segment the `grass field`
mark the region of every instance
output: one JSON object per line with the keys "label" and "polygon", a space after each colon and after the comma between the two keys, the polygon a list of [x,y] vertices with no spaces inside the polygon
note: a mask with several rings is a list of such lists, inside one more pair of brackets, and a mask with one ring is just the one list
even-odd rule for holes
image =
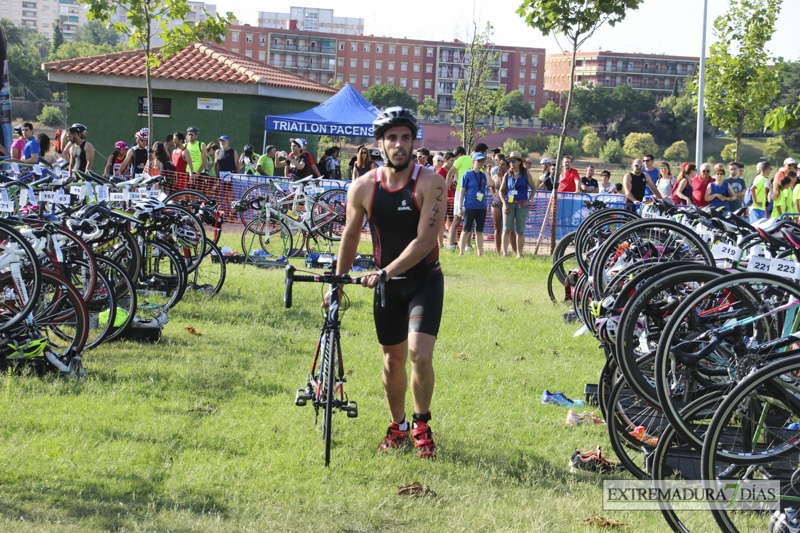
{"label": "grass field", "polygon": [[[85,356],[88,378],[70,381],[54,376],[0,375],[0,444],[6,452],[0,475],[0,531],[323,531],[600,531],[599,527],[579,525],[595,511],[629,524],[620,531],[667,530],[658,512],[602,512],[600,476],[570,473],[566,463],[575,447],[588,451],[599,444],[610,454],[605,426],[570,428],[564,425],[566,409],[539,403],[544,388],[581,398],[585,382],[595,383],[604,358],[593,337],[572,338],[577,326],[563,323],[564,308],[549,303],[545,283],[550,258],[504,259],[489,251],[485,257],[442,255],[446,292],[443,322],[435,354],[436,384],[431,421],[440,455],[434,460],[420,460],[412,447],[378,455],[377,450],[389,421],[380,378],[382,366],[371,316],[371,293],[357,286],[347,290],[351,305],[344,317],[343,345],[349,397],[359,403],[359,418],[334,417],[332,463],[329,469],[322,468],[323,445],[311,408],[293,405],[295,389],[304,386],[321,320],[319,286],[295,285],[293,309],[282,308],[283,271],[229,265],[227,285],[215,300],[182,301],[174,310],[159,345],[124,342],[103,346]],[[417,481],[429,486],[436,496],[399,498],[398,486]],[[192,326],[202,334],[190,335],[183,327]]]}

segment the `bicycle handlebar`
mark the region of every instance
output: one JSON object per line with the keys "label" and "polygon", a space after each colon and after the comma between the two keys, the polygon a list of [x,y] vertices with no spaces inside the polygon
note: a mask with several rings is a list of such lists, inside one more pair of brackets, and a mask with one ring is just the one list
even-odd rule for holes
{"label": "bicycle handlebar", "polygon": [[[328,283],[332,285],[360,284],[362,279],[361,277],[352,278],[349,274],[338,275],[334,274],[310,275],[295,275],[296,268],[291,265],[287,265],[286,269],[284,301],[285,308],[292,308],[292,287],[294,282],[309,282]],[[385,271],[380,271],[378,289],[380,293],[381,307],[385,307],[385,291],[386,275]]]}

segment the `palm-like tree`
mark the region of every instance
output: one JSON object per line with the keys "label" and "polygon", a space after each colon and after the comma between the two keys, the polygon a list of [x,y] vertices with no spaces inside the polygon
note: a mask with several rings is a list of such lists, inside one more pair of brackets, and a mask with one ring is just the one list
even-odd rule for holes
{"label": "palm-like tree", "polygon": [[0,28],[5,36],[6,41],[8,46],[17,46],[22,44],[23,40],[24,28],[16,25],[10,20],[3,17],[0,21]]}

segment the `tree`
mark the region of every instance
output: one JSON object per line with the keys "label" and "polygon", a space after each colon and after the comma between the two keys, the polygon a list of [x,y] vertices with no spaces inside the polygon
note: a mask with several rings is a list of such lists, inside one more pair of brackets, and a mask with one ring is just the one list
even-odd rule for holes
{"label": "tree", "polygon": [[685,89],[680,90],[677,96],[673,95],[668,96],[658,103],[659,108],[669,111],[673,118],[674,123],[672,133],[672,138],[662,140],[665,142],[675,142],[679,140],[686,140],[693,141],[696,137],[697,105],[697,96],[692,91]]}
{"label": "tree", "polygon": [[516,139],[523,149],[522,153],[529,153],[534,152],[539,154],[543,154],[550,141],[549,136],[542,134],[537,135],[527,135]]}
{"label": "tree", "polygon": [[496,118],[498,114],[499,107],[504,96],[506,95],[505,90],[505,86],[501,85],[491,93],[490,100],[488,107],[489,113],[492,119],[492,128],[495,128]]}
{"label": "tree", "polygon": [[84,42],[68,42],[60,46],[56,53],[50,57],[50,61],[57,61],[81,57],[86,57],[107,54],[120,51],[125,48],[121,45],[113,46],[106,44],[100,45],[96,45]]}
{"label": "tree", "polygon": [[563,112],[553,101],[549,101],[545,106],[540,109],[539,114],[539,119],[545,124],[555,124],[562,121],[563,117]]}
{"label": "tree", "polygon": [[64,39],[62,30],[61,25],[61,20],[57,19],[52,25],[53,29],[53,38],[50,49],[50,56],[53,56],[58,49],[64,44]]}
{"label": "tree", "polygon": [[635,158],[640,158],[647,154],[654,154],[658,151],[658,147],[653,138],[652,134],[648,133],[638,133],[634,132],[629,134],[625,139],[624,146],[624,152],[629,156]]}
{"label": "tree", "polygon": [[[145,81],[147,101],[152,103],[151,72],[167,59],[181,51],[192,43],[200,41],[214,41],[221,45],[223,36],[227,34],[227,25],[234,20],[234,15],[229,11],[224,18],[219,15],[211,16],[203,9],[204,16],[200,22],[192,23],[187,19],[191,9],[188,3],[171,0],[145,0],[140,2],[129,0],[79,0],[88,6],[88,18],[104,24],[109,24],[120,34],[128,36],[129,46],[141,46],[144,50]],[[153,126],[153,106],[148,104],[148,126],[151,140],[156,137]],[[127,23],[112,22],[111,18],[119,9],[126,13]],[[157,33],[164,43],[156,52],[151,46],[152,40]]]}
{"label": "tree", "polygon": [[362,96],[376,107],[380,109],[384,109],[388,107],[398,106],[410,109],[416,111],[419,104],[410,94],[403,89],[389,84],[379,84],[371,86]]}
{"label": "tree", "polygon": [[602,142],[598,136],[597,133],[592,130],[583,137],[582,146],[584,152],[594,157],[598,156],[602,147]]}
{"label": "tree", "polygon": [[[478,32],[477,24],[473,24],[473,30],[470,41],[463,54],[462,68],[464,72],[464,80],[459,81],[453,94],[454,105],[452,123],[462,127],[457,134],[461,139],[461,143],[466,147],[472,146],[477,136],[485,131],[478,131],[478,121],[490,115],[492,105],[496,100],[495,90],[491,87],[499,82],[499,69],[493,65],[499,64],[499,54],[493,50],[493,46],[491,42],[493,31],[492,25],[488,22],[483,32]],[[459,121],[456,114],[461,115]]]}
{"label": "tree", "polygon": [[767,105],[774,99],[777,89],[776,70],[770,64],[773,60],[766,51],[765,45],[772,38],[776,18],[780,10],[781,0],[730,0],[730,8],[714,21],[714,33],[718,40],[711,46],[706,68],[705,111],[711,124],[720,128],[736,139],[736,153],[740,154],[741,137],[744,132],[759,128]]}
{"label": "tree", "polygon": [[522,120],[530,119],[533,115],[533,111],[528,103],[525,102],[524,95],[519,91],[513,90],[502,97],[498,106],[497,114],[502,117],[508,117],[513,119]]}
{"label": "tree", "polygon": [[736,149],[736,143],[730,143],[723,148],[721,152],[721,158],[728,161],[733,160],[738,161]]}
{"label": "tree", "polygon": [[433,97],[427,96],[419,106],[417,110],[420,115],[427,118],[438,116],[440,113],[440,109],[436,101]]}
{"label": "tree", "polygon": [[622,146],[620,142],[610,138],[600,152],[600,160],[607,163],[621,163],[624,155]]}
{"label": "tree", "polygon": [[1,26],[6,40],[7,47],[17,46],[21,45],[23,41],[23,37],[26,27],[16,25],[9,19],[3,17],[0,21],[0,28]]}
{"label": "tree", "polygon": [[687,145],[686,141],[680,140],[674,143],[668,148],[664,152],[664,158],[669,160],[676,161],[686,160],[689,155],[688,145]]}
{"label": "tree", "polygon": [[770,161],[774,161],[778,164],[781,164],[783,160],[789,156],[789,150],[783,138],[779,136],[779,137],[767,138],[763,152],[766,159]]}
{"label": "tree", "polygon": [[[776,112],[783,113],[794,108],[800,96],[800,62],[795,61],[781,64],[775,67],[779,71],[778,78],[778,94],[774,101],[771,103],[771,107],[776,108],[769,115],[767,122],[770,122],[769,116],[771,116]],[[781,132],[787,145],[791,149],[795,151],[800,151],[800,128],[795,121],[794,127],[784,124],[785,127],[773,127],[769,124],[765,124],[765,127],[777,132]]]}
{"label": "tree", "polygon": [[76,29],[74,41],[99,46],[105,45],[116,46],[120,43],[120,34],[111,27],[107,26],[97,20],[90,20]]}
{"label": "tree", "polygon": [[539,30],[543,35],[558,34],[564,35],[571,46],[571,54],[569,84],[569,92],[563,117],[563,127],[559,142],[559,147],[555,163],[555,173],[552,217],[551,250],[555,243],[557,213],[557,195],[555,194],[560,176],[561,155],[566,138],[575,81],[576,54],[581,45],[601,26],[606,22],[611,26],[624,19],[629,9],[637,9],[642,0],[524,0],[517,12],[529,26]]}

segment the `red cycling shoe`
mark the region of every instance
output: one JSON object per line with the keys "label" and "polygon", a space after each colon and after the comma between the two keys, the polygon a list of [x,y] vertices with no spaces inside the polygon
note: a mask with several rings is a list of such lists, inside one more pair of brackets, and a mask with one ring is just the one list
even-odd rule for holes
{"label": "red cycling shoe", "polygon": [[414,421],[412,425],[412,438],[415,446],[420,449],[420,458],[432,458],[436,456],[437,452],[436,446],[432,437],[432,432],[429,426],[426,422]]}
{"label": "red cycling shoe", "polygon": [[408,430],[401,430],[399,424],[395,423],[391,423],[388,428],[386,436],[379,448],[380,452],[390,449],[395,449],[400,447],[405,440],[409,432]]}

